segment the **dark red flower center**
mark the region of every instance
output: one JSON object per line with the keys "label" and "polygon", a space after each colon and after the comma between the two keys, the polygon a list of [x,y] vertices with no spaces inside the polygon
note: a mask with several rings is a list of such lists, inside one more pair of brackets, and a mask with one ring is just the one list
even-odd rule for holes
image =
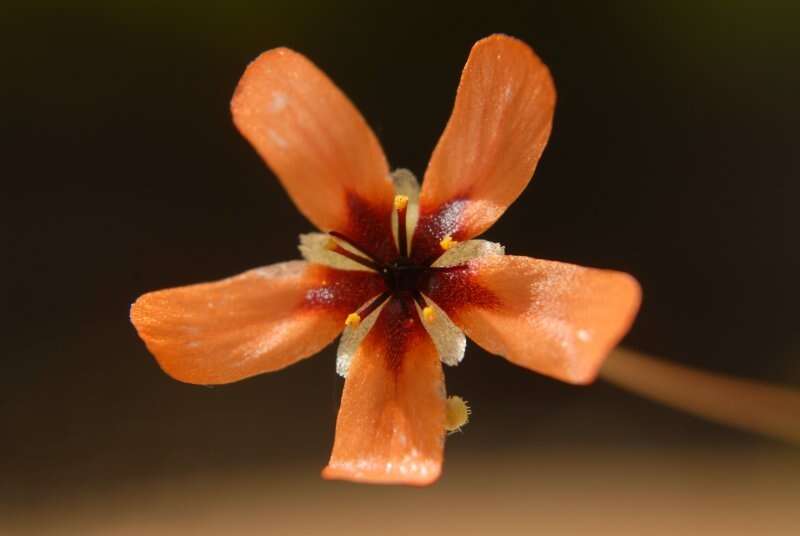
{"label": "dark red flower center", "polygon": [[427,285],[431,275],[436,271],[447,270],[443,268],[432,267],[430,262],[419,263],[414,261],[404,252],[399,253],[393,261],[386,263],[382,263],[342,233],[336,232],[329,232],[333,237],[352,246],[360,251],[360,254],[350,251],[339,245],[333,245],[332,250],[379,273],[382,277],[386,286],[386,291],[369,305],[362,315],[364,316],[376,308],[390,296],[407,300],[411,298],[423,308],[427,305],[422,296],[422,291]]}
{"label": "dark red flower center", "polygon": [[[385,286],[383,292],[361,309],[348,317],[348,326],[352,321],[356,325],[388,300],[401,308],[412,323],[416,317],[414,303],[416,303],[425,318],[432,318],[433,310],[424,297],[441,286],[437,282],[441,277],[450,278],[464,266],[451,266],[443,267],[433,266],[437,257],[456,243],[448,236],[436,246],[442,248],[434,251],[429,248],[423,252],[414,252],[409,242],[406,230],[408,197],[398,194],[394,201],[394,212],[397,217],[396,236],[389,235],[388,242],[391,246],[391,252],[385,245],[386,241],[373,233],[378,229],[372,228],[372,238],[361,240],[362,236],[370,233],[358,232],[361,226],[355,228],[355,239],[350,237],[351,232],[328,231],[333,240],[326,247],[332,251],[373,270],[379,274]],[[389,232],[394,234],[389,226]]]}
{"label": "dark red flower center", "polygon": [[419,265],[415,264],[406,257],[398,257],[392,264],[383,268],[381,272],[388,289],[395,295],[403,293],[412,293],[419,292],[430,270],[430,266]]}

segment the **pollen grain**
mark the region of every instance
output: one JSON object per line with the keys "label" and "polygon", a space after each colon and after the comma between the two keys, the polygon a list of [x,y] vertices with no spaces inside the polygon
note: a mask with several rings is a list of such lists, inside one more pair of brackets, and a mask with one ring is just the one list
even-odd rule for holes
{"label": "pollen grain", "polygon": [[406,208],[409,200],[408,196],[404,195],[396,195],[394,198],[394,208],[399,211]]}
{"label": "pollen grain", "polygon": [[345,325],[349,327],[354,328],[358,327],[361,322],[361,316],[357,313],[350,313],[347,317],[345,321]]}
{"label": "pollen grain", "polygon": [[337,249],[338,245],[337,241],[333,238],[331,237],[330,236],[324,244],[324,249],[331,251],[333,251]]}
{"label": "pollen grain", "polygon": [[440,242],[440,247],[444,250],[446,251],[454,247],[458,244],[458,242],[452,239],[451,235],[446,235]]}

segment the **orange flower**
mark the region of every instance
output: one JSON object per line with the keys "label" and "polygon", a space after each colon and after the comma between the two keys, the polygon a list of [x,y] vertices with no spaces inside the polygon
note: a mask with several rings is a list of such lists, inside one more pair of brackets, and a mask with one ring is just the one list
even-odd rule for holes
{"label": "orange flower", "polygon": [[604,358],[630,327],[641,299],[638,283],[627,274],[504,254],[499,244],[473,239],[491,226],[528,184],[549,136],[555,103],[555,90],[547,68],[525,43],[507,36],[494,35],[475,43],[463,72],[453,113],[426,169],[422,189],[408,170],[390,172],[378,140],[349,100],[305,57],[284,47],[265,52],[246,69],[231,103],[234,123],[274,171],[301,212],[324,233],[301,234],[299,247],[305,259],[258,268],[221,281],[147,293],[131,309],[131,321],[164,370],[178,380],[199,384],[221,384],[280,369],[320,351],[342,332],[337,355],[337,372],[346,378],[331,459],[323,474],[325,478],[426,485],[440,475],[446,429],[462,425],[469,410],[460,398],[446,399],[441,362],[455,366],[463,358],[467,335],[488,351],[524,367],[574,384],[592,382]]}

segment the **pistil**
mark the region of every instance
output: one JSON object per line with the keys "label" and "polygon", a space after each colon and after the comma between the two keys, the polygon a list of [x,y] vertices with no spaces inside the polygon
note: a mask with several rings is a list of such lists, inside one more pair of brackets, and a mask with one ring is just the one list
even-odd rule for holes
{"label": "pistil", "polygon": [[[326,249],[336,253],[374,270],[379,272],[382,270],[382,266],[377,263],[373,260],[352,252],[343,247],[332,237],[326,245]],[[347,240],[340,237],[331,232],[330,234],[349,243]]]}

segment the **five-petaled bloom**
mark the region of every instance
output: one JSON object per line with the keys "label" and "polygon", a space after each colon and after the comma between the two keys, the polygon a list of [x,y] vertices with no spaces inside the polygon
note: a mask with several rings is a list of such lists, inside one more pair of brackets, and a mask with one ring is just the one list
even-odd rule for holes
{"label": "five-petaled bloom", "polygon": [[235,125],[274,171],[301,212],[324,233],[301,234],[299,246],[305,261],[292,261],[255,269],[227,279],[144,294],[132,305],[131,320],[163,369],[177,380],[198,384],[221,384],[276,370],[317,353],[340,334],[336,371],[346,378],[331,458],[323,473],[324,478],[423,485],[433,482],[440,475],[446,431],[463,424],[468,411],[459,397],[446,398],[441,362],[456,366],[465,354],[465,333],[483,348],[523,367],[575,384],[592,382],[604,358],[629,328],[640,303],[640,285],[628,274],[505,254],[501,245],[474,239],[492,225],[528,184],[550,133],[556,93],[547,68],[524,42],[498,34],[476,42],[464,68],[451,117],[427,167],[421,189],[409,170],[390,172],[379,142],[357,110],[321,71],[302,55],[282,47],[265,52],[247,67],[231,102]]}

